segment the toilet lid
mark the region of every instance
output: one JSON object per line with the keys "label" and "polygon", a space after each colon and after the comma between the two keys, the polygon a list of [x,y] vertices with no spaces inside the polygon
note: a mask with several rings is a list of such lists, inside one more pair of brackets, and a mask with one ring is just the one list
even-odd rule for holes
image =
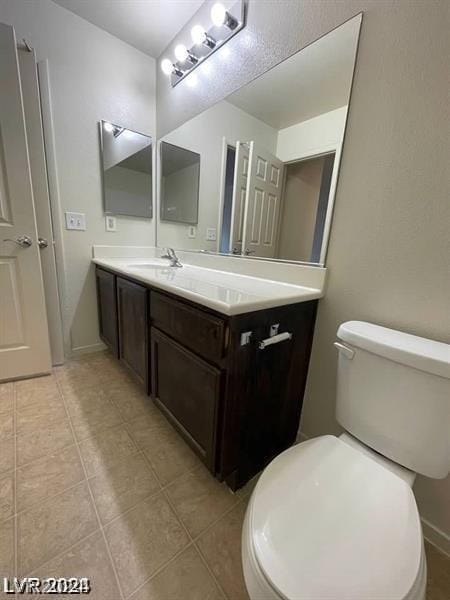
{"label": "toilet lid", "polygon": [[297,445],[280,455],[266,468],[258,482],[249,507],[250,527],[255,555],[260,567],[268,581],[281,597],[289,599],[327,600],[368,600],[403,599],[408,595],[419,573],[422,548],[422,535],[419,517],[413,493],[407,483],[386,468],[334,436],[323,436]]}

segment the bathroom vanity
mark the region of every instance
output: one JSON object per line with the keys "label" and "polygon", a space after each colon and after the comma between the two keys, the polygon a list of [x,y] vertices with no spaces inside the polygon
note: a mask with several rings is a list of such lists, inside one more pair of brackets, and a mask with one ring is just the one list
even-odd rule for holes
{"label": "bathroom vanity", "polygon": [[128,266],[131,260],[95,259],[101,339],[153,398],[155,403],[213,474],[235,490],[244,484],[273,458],[295,441],[299,423],[310,354],[318,299],[322,294],[320,289],[293,285],[187,265],[180,269],[168,267],[164,264]]}

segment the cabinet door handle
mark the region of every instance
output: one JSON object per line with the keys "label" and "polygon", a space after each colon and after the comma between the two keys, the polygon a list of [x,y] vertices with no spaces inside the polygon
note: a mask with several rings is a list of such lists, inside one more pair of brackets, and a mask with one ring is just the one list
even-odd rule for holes
{"label": "cabinet door handle", "polygon": [[277,344],[284,341],[292,339],[293,335],[289,332],[284,332],[265,339],[259,342],[259,349],[261,349],[262,350],[271,345]]}

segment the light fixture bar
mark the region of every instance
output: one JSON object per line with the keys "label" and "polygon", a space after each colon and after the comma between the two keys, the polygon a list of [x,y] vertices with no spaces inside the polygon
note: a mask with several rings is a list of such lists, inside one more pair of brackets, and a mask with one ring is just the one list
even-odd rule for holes
{"label": "light fixture bar", "polygon": [[201,25],[195,25],[191,30],[193,45],[189,48],[180,43],[175,46],[175,62],[168,58],[163,59],[160,66],[164,73],[170,77],[172,87],[174,87],[208,59],[213,53],[221,48],[237,33],[245,27],[246,7],[246,0],[237,0],[228,10],[219,2],[212,6],[209,18],[210,26],[205,28]]}

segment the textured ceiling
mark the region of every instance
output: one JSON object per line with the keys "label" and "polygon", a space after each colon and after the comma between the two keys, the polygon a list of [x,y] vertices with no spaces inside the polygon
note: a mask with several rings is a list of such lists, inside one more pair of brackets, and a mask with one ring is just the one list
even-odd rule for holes
{"label": "textured ceiling", "polygon": [[202,4],[204,0],[52,0],[56,3],[131,45],[156,59],[177,33],[193,15]]}

